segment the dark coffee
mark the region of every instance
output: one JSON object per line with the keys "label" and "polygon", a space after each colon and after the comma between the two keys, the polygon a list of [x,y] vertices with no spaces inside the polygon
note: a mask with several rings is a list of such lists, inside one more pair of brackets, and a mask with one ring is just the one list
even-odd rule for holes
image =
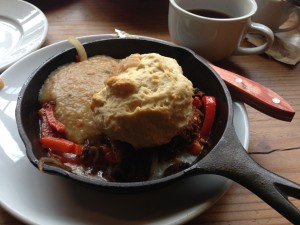
{"label": "dark coffee", "polygon": [[216,18],[221,19],[230,18],[232,17],[222,12],[217,11],[213,10],[201,9],[191,9],[193,10],[188,10],[189,12],[200,16],[212,18]]}

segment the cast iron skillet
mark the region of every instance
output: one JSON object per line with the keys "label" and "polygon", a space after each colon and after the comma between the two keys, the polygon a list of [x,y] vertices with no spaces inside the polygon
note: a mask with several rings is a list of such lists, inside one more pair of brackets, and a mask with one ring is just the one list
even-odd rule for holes
{"label": "cast iron skillet", "polygon": [[[202,159],[194,163],[191,167],[172,175],[151,181],[127,183],[109,182],[97,179],[93,179],[75,174],[54,166],[46,165],[44,167],[45,172],[59,174],[72,179],[96,188],[117,192],[136,192],[159,187],[170,183],[189,175],[202,174],[217,174],[233,180],[250,190],[266,202],[285,217],[293,223],[300,223],[300,212],[288,199],[288,195],[300,199],[300,186],[294,183],[268,171],[263,168],[250,158],[239,141],[235,132],[233,125],[233,109],[231,96],[225,84],[212,68],[208,64],[205,60],[195,54],[190,50],[165,42],[143,37],[138,38],[115,38],[97,41],[85,44],[85,48],[89,56],[103,54],[111,56],[115,58],[123,58],[133,53],[148,53],[155,52],[165,56],[175,58],[182,67],[185,75],[192,81],[195,87],[198,87],[208,95],[214,95],[217,99],[218,108],[216,121],[211,136],[212,145],[209,153]],[[76,49],[70,49],[52,58],[46,62],[31,75],[25,83],[22,88],[19,95],[16,110],[16,117],[18,129],[21,137],[26,147],[28,157],[32,164],[37,167],[38,160],[41,156],[42,148],[39,142],[39,121],[37,112],[40,107],[38,100],[38,93],[42,85],[50,73],[59,66],[74,61],[76,53]]]}

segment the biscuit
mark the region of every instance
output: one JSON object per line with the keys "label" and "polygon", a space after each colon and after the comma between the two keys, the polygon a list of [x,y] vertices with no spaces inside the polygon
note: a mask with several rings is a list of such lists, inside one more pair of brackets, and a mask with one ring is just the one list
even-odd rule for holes
{"label": "biscuit", "polygon": [[181,129],[187,125],[192,115],[192,105],[193,87],[191,82],[183,74],[182,69],[174,58],[165,57],[155,53],[148,54],[133,54],[124,59],[120,62],[117,74],[106,81],[103,89],[99,92],[94,94],[92,100],[92,107],[94,114],[94,120],[101,131],[111,139],[126,142],[130,144],[137,149],[153,147],[168,143]]}

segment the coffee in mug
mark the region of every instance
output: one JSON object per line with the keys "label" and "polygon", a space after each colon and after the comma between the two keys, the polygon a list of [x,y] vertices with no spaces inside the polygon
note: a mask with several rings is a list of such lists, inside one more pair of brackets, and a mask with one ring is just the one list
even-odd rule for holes
{"label": "coffee in mug", "polygon": [[189,12],[196,15],[201,16],[212,18],[216,18],[221,19],[230,18],[232,17],[222,12],[217,11],[213,10],[201,9],[191,9],[193,10],[189,10]]}

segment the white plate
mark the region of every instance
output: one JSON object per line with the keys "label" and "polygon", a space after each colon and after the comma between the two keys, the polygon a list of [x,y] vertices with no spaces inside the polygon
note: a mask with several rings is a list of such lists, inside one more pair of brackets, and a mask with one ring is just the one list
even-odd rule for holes
{"label": "white plate", "polygon": [[42,11],[33,5],[27,2],[19,0],[0,0],[0,72],[24,56],[40,47],[44,41],[46,37],[48,29],[48,23],[46,18]]}
{"label": "white plate", "polygon": [[[57,176],[46,174],[40,174],[37,169],[30,164],[25,154],[25,148],[18,134],[15,118],[15,109],[18,93],[25,80],[41,63],[58,52],[71,47],[67,42],[63,41],[38,50],[19,61],[3,73],[1,77],[4,81],[6,86],[0,93],[0,128],[1,132],[0,139],[0,204],[8,211],[26,223],[47,225],[60,224],[66,225],[113,224],[178,224],[186,222],[203,212],[215,203],[225,192],[230,186],[232,182],[222,177],[214,175],[200,175],[187,178],[176,183],[160,189],[144,193],[127,195],[118,195],[99,192],[79,185],[73,181]],[[234,103],[234,126],[243,146],[248,150],[249,135],[247,114],[244,105],[239,103]],[[107,35],[83,37],[79,39],[84,42],[91,41],[111,36]]]}

